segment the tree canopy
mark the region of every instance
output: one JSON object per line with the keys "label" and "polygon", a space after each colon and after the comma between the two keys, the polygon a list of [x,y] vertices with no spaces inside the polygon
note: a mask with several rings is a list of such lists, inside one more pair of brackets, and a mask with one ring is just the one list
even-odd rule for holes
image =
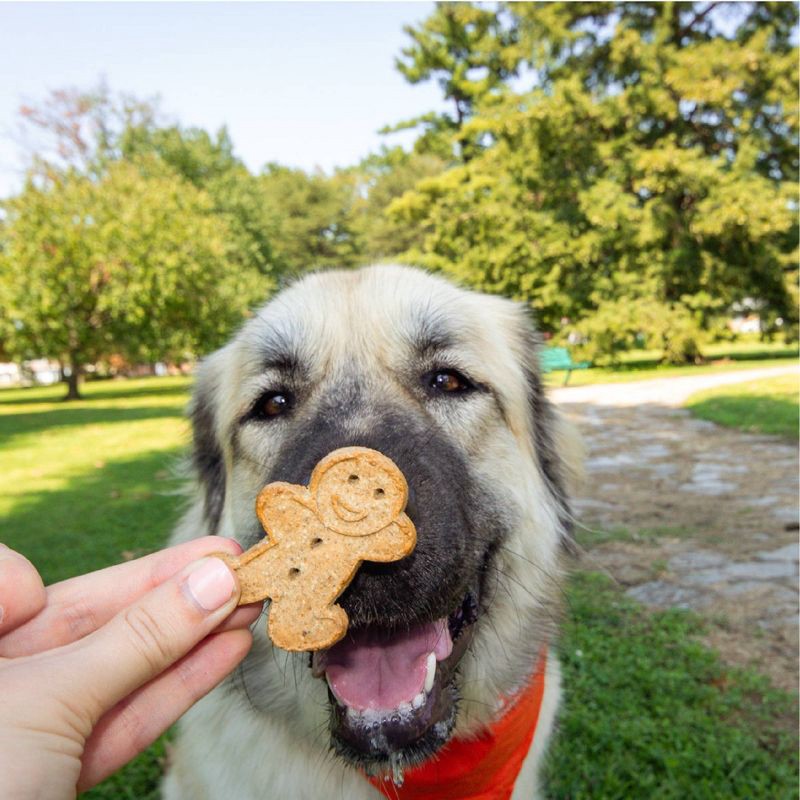
{"label": "tree canopy", "polygon": [[77,376],[83,365],[115,353],[142,360],[198,356],[212,348],[271,290],[307,269],[352,266],[383,259],[399,259],[445,273],[467,285],[528,303],[545,332],[582,341],[586,354],[599,359],[645,342],[673,361],[698,359],[704,338],[716,332],[731,309],[745,305],[757,311],[766,329],[797,330],[798,194],[797,7],[794,3],[635,2],[469,3],[439,3],[426,20],[406,28],[408,43],[397,56],[396,68],[412,84],[437,81],[448,107],[390,127],[418,129],[411,150],[388,147],[330,175],[269,163],[255,174],[239,159],[226,129],[213,133],[167,121],[154,101],[114,95],[106,88],[55,91],[39,105],[21,108],[32,152],[25,190],[4,204],[0,227],[0,348],[7,356],[55,356]]}
{"label": "tree canopy", "polygon": [[[658,310],[641,316],[643,329],[649,320],[674,319],[685,348],[666,348],[670,359],[696,356],[696,337],[685,336],[685,327],[705,328],[734,302],[756,297],[766,319],[796,323],[797,237],[797,50],[791,43],[798,12],[793,4],[641,3],[520,3],[496,7],[496,26],[508,32],[502,36],[481,38],[480,48],[507,50],[506,68],[531,78],[533,90],[486,92],[457,136],[484,144],[474,158],[420,184],[389,207],[394,216],[428,231],[422,246],[408,253],[409,258],[451,274],[479,288],[530,302],[545,329],[557,332],[567,317],[588,335],[596,332],[598,314],[621,303]],[[664,345],[671,333],[656,323],[645,332]]]}
{"label": "tree canopy", "polygon": [[222,343],[253,303],[260,301],[274,284],[270,276],[269,248],[255,216],[261,214],[261,201],[252,195],[257,182],[233,155],[224,130],[214,140],[204,132],[157,125],[157,110],[145,103],[114,99],[102,88],[91,93],[58,90],[39,108],[24,108],[23,115],[51,144],[38,150],[23,191],[3,204],[5,217],[0,238],[0,335],[6,352],[21,358],[46,355],[58,359],[69,375],[69,396],[78,396],[78,379],[85,365],[115,354],[136,362],[194,357]]}
{"label": "tree canopy", "polygon": [[229,269],[233,238],[224,218],[213,214],[213,199],[175,174],[144,175],[136,165],[116,161],[99,181],[73,172],[38,184],[30,180],[23,192],[6,204],[7,216],[3,253],[0,257],[0,304],[6,337],[18,357],[32,357],[44,353],[57,358],[71,370],[70,395],[78,396],[77,379],[84,365],[116,353],[135,363],[184,358],[221,344],[252,303],[263,295],[259,273]]}

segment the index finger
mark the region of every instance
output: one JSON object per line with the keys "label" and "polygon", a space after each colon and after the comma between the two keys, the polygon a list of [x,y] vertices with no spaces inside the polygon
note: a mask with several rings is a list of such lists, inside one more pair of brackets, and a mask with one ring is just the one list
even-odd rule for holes
{"label": "index finger", "polygon": [[37,571],[28,559],[0,542],[0,635],[22,625],[39,613],[46,603],[46,595],[42,580]]}
{"label": "index finger", "polygon": [[0,657],[15,657],[28,655],[73,642],[95,631],[136,600],[174,575],[189,563],[213,552],[223,552],[239,555],[241,546],[233,540],[217,536],[206,536],[152,554],[144,557],[60,582],[47,587],[47,599],[43,610],[31,620],[0,638]]}

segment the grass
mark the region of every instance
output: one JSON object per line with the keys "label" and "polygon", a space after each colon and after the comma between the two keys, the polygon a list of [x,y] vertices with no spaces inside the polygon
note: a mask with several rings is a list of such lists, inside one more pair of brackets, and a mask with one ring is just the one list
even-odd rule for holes
{"label": "grass", "polygon": [[[780,343],[763,343],[752,341],[708,345],[703,351],[709,362],[702,365],[674,366],[659,364],[660,353],[656,351],[632,351],[623,355],[621,363],[612,367],[596,367],[572,372],[568,386],[577,386],[601,383],[613,383],[679,376],[720,373],[745,369],[788,365],[799,356],[797,346]],[[563,385],[565,372],[554,372],[545,376],[546,385],[555,387]]]}
{"label": "grass", "polygon": [[176,482],[174,468],[189,431],[183,416],[188,380],[173,378],[86,384],[86,399],[68,404],[61,402],[62,386],[0,392],[0,450],[4,479],[0,503],[4,541],[24,553],[35,563],[48,583],[148,552],[162,546],[176,516]]}
{"label": "grass", "polygon": [[[569,591],[570,611],[560,649],[565,675],[565,705],[548,768],[548,795],[554,798],[779,798],[796,796],[795,699],[771,690],[764,679],[752,673],[725,670],[713,653],[696,642],[701,623],[684,613],[648,614],[598,575],[577,574]],[[182,417],[188,381],[172,378],[87,384],[85,401],[62,404],[63,388],[0,391],[0,454],[5,480],[0,502],[3,540],[32,559],[49,583],[162,547],[179,511],[173,468],[188,438],[188,427]],[[156,800],[166,744],[163,738],[124,769],[84,796],[91,800]],[[677,528],[611,532],[607,538],[647,538],[682,534]]]}
{"label": "grass", "polygon": [[547,797],[568,800],[627,798],[691,799],[738,798],[773,800],[796,798],[798,774],[795,697],[771,688],[766,679],[753,672],[725,668],[714,653],[696,641],[704,626],[696,616],[684,611],[649,613],[620,593],[607,578],[595,573],[576,574],[568,593],[570,612],[559,648],[564,675],[565,701],[559,720],[559,731],[547,764]]}
{"label": "grass", "polygon": [[743,431],[778,435],[798,440],[798,422],[800,415],[800,375],[791,374],[713,389],[698,393],[689,398],[686,405],[696,416],[725,426],[738,428]]}

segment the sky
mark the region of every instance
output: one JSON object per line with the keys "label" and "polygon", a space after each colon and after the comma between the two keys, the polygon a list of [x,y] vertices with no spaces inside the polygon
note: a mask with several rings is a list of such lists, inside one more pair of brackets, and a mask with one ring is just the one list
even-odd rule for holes
{"label": "sky", "polygon": [[215,131],[226,124],[238,154],[254,172],[270,161],[310,169],[349,165],[384,144],[408,143],[410,134],[379,136],[378,128],[444,106],[436,84],[408,85],[394,67],[394,60],[408,40],[401,27],[422,20],[434,9],[431,2],[105,3],[38,3],[0,2],[0,198],[20,187],[26,158],[19,142],[18,109],[23,102],[40,102],[51,89],[70,87],[89,89],[104,78],[113,92],[129,92],[141,98],[161,97],[160,107],[170,120]]}

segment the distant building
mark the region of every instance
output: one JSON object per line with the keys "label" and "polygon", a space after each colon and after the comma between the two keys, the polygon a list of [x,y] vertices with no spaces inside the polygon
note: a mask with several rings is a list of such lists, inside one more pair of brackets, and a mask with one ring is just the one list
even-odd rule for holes
{"label": "distant building", "polygon": [[0,387],[19,386],[21,383],[21,374],[18,364],[7,362],[5,363],[0,363]]}
{"label": "distant building", "polygon": [[761,333],[762,329],[761,318],[758,312],[764,308],[765,304],[763,300],[749,297],[745,297],[740,301],[733,303],[730,308],[732,316],[728,321],[728,326],[731,331],[737,334],[756,333]]}
{"label": "distant building", "polygon": [[58,362],[50,359],[42,358],[25,361],[22,364],[22,375],[23,383],[32,383],[38,385],[49,385],[57,383],[61,380],[60,368]]}
{"label": "distant building", "polygon": [[737,334],[754,333],[761,333],[762,328],[760,317],[756,314],[750,314],[737,316],[732,318],[728,321],[728,326],[731,331]]}
{"label": "distant building", "polygon": [[9,362],[0,362],[0,387],[43,385],[49,385],[60,382],[61,376],[58,362],[44,358],[25,361],[20,364]]}

